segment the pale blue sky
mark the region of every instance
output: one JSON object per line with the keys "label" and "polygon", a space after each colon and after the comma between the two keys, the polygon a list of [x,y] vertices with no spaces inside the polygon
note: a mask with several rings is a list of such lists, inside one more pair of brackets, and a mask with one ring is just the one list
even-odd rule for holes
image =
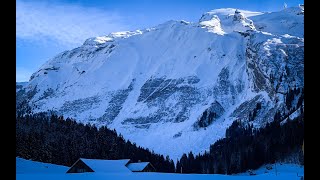
{"label": "pale blue sky", "polygon": [[285,1],[281,0],[40,0],[17,0],[16,13],[16,81],[28,81],[32,73],[36,71],[42,64],[57,54],[65,50],[69,50],[79,46],[88,38],[96,36],[106,35],[111,32],[127,30],[133,30],[151,27],[169,20],[184,20],[194,22],[198,21],[203,13],[213,9],[230,7],[254,11],[277,11],[283,8],[284,1],[289,7],[304,3],[304,0],[289,0]]}

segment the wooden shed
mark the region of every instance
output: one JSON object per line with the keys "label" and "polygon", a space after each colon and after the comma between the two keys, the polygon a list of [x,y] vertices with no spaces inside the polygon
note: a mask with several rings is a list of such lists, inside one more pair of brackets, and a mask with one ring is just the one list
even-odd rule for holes
{"label": "wooden shed", "polygon": [[153,165],[149,162],[140,162],[136,163],[130,163],[127,165],[128,169],[129,169],[133,172],[156,172],[156,170]]}
{"label": "wooden shed", "polygon": [[94,172],[113,173],[131,173],[131,172],[126,166],[129,164],[130,160],[131,159],[111,160],[91,159],[79,158],[70,168],[67,172],[68,173],[75,173]]}

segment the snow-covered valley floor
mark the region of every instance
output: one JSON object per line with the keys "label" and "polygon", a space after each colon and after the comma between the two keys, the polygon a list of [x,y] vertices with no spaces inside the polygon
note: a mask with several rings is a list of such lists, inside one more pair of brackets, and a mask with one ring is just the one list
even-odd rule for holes
{"label": "snow-covered valley floor", "polygon": [[126,180],[124,179],[133,180],[161,180],[165,179],[167,180],[171,179],[178,180],[191,180],[195,179],[204,180],[213,180],[211,179],[220,180],[231,180],[235,179],[240,180],[248,179],[271,180],[269,179],[276,180],[290,180],[301,179],[296,174],[290,173],[282,173],[277,176],[269,174],[264,174],[253,176],[236,176],[232,175],[200,174],[181,174],[159,173],[143,173],[121,174],[114,174],[92,173],[84,173],[82,174],[25,174],[17,174],[16,179],[19,180],[25,180],[29,179],[36,180],[58,180],[82,180],[87,179],[85,180],[93,179],[97,180],[101,179],[108,180],[106,179],[119,180]]}
{"label": "snow-covered valley floor", "polygon": [[[103,173],[79,173],[69,174],[65,173],[69,167],[37,162],[26,160],[20,158],[16,158],[16,180],[82,180],[92,180],[90,179],[99,180],[105,180],[109,179],[116,180],[126,180],[124,179],[133,180],[174,180],[191,180],[195,179],[206,180],[212,179],[219,180],[231,180],[235,179],[239,180],[250,179],[254,179],[265,180],[263,179],[281,180],[285,179],[292,180],[300,180],[300,176],[304,176],[304,167],[299,165],[291,164],[278,164],[275,166],[273,165],[271,170],[266,170],[266,167],[262,167],[254,172],[258,175],[251,176],[247,173],[243,173],[235,175],[206,174],[186,174],[164,173],[149,173],[145,172],[139,173],[125,173],[121,174]],[[275,170],[275,169],[277,169],[277,175]]]}

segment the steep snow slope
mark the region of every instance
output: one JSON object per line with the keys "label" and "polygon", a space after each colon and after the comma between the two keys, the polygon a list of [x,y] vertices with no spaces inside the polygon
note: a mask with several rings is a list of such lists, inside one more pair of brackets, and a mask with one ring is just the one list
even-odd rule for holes
{"label": "steep snow slope", "polygon": [[259,30],[277,35],[283,35],[288,34],[292,36],[303,37],[304,37],[304,8],[298,7],[291,7],[293,8],[289,8],[282,10],[284,11],[277,12],[267,13],[257,16],[255,16],[251,18],[255,23],[255,27]]}
{"label": "steep snow slope", "polygon": [[[17,93],[17,108],[22,109],[30,109],[34,112],[51,110],[68,117],[73,117],[79,121],[114,128],[126,138],[131,140],[141,146],[147,147],[158,153],[167,154],[172,158],[176,159],[186,152],[191,151],[198,153],[208,149],[209,145],[225,135],[225,129],[236,119],[242,119],[246,121],[258,102],[262,103],[262,109],[258,111],[256,118],[251,122],[256,126],[260,126],[271,120],[277,109],[288,111],[283,104],[285,95],[289,88],[304,86],[304,49],[303,26],[303,13],[294,13],[298,8],[289,8],[280,12],[270,13],[265,14],[227,8],[215,10],[203,14],[199,21],[195,23],[183,21],[169,21],[152,28],[141,30],[112,33],[106,36],[87,39],[82,46],[72,50],[63,52],[47,62],[36,72],[32,76],[27,86]],[[300,25],[293,28],[287,25],[273,26],[272,18],[277,17],[290,19]],[[265,24],[263,31],[257,25]]]}

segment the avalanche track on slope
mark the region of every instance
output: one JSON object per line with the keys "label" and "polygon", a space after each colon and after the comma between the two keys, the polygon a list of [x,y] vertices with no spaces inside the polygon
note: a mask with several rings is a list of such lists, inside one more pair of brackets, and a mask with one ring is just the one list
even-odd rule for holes
{"label": "avalanche track on slope", "polygon": [[94,124],[98,126],[103,125],[114,128],[126,138],[138,144],[175,159],[189,151],[199,153],[209,149],[209,145],[224,137],[226,128],[236,119],[248,120],[249,113],[253,111],[259,101],[263,105],[252,122],[256,126],[261,126],[272,120],[277,109],[288,111],[284,104],[285,93],[291,88],[304,87],[304,10],[299,7],[292,7],[279,12],[267,13],[253,12],[229,8],[210,11],[202,15],[199,22],[169,21],[154,27],[142,30],[119,32],[100,37],[90,38],[81,46],[72,50],[62,52],[48,61],[36,72],[31,77],[29,83],[17,91],[17,109],[29,109],[33,112],[53,111],[66,117],[72,117],[81,122]]}

